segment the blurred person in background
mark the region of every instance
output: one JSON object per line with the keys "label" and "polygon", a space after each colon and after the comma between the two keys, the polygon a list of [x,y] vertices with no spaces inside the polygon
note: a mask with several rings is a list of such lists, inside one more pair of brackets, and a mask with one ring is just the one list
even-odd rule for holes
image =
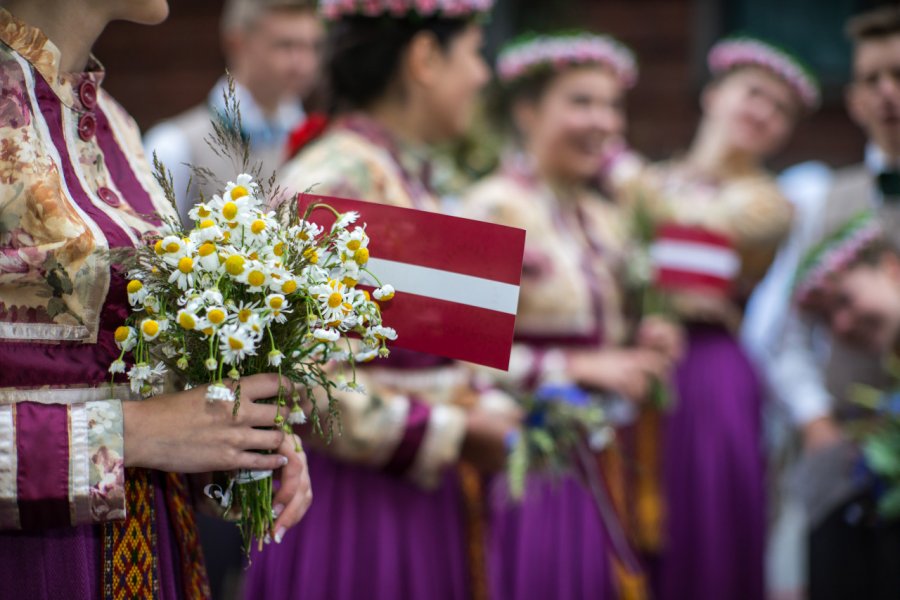
{"label": "blurred person in background", "polygon": [[[357,376],[366,392],[337,392],[343,432],[329,444],[308,449],[317,488],[318,512],[310,516],[307,528],[254,556],[247,577],[246,598],[329,600],[424,598],[439,600],[483,598],[484,584],[479,557],[483,543],[469,502],[473,476],[476,489],[479,474],[460,466],[464,460],[489,473],[504,468],[506,456],[505,438],[520,422],[511,399],[494,390],[473,388],[469,368],[449,359],[393,348],[389,358],[358,366]],[[330,20],[324,62],[332,112],[330,124],[304,135],[298,153],[281,171],[280,184],[291,193],[306,191],[428,211],[440,211],[440,202],[431,185],[431,157],[436,145],[460,137],[470,124],[478,94],[490,77],[481,54],[482,23],[493,3],[489,0],[373,0],[366,2],[331,0],[320,3],[325,17]]]}
{"label": "blurred person in background", "polygon": [[687,351],[676,375],[676,400],[665,421],[662,449],[664,477],[664,521],[658,595],[664,600],[715,598],[759,600],[765,596],[763,560],[766,525],[765,467],[762,446],[762,389],[757,373],[736,337],[746,300],[766,272],[780,244],[790,229],[792,210],[763,163],[786,144],[797,121],[818,105],[818,83],[794,56],[761,40],[738,36],[715,43],[707,58],[713,77],[701,96],[702,121],[686,155],[658,165],[646,165],[633,154],[612,148],[607,155],[607,182],[620,200],[645,212],[660,226],[657,243],[668,250],[655,256],[671,309],[687,328]]}
{"label": "blurred person in background", "polygon": [[[236,98],[240,104],[242,135],[251,145],[250,165],[261,165],[260,176],[266,180],[286,159],[288,135],[306,119],[303,103],[319,82],[320,56],[324,33],[314,0],[226,0],[221,19],[221,37],[227,68],[235,82]],[[215,183],[231,179],[236,168],[229,159],[218,156],[206,142],[213,131],[212,121],[225,109],[223,93],[228,87],[224,76],[215,85],[204,102],[182,114],[160,123],[146,132],[143,142],[149,157],[155,152],[160,160],[172,173],[182,223],[188,224],[188,212],[201,195],[208,198],[216,192]],[[213,176],[209,182],[194,176],[187,164],[212,170]]]}
{"label": "blurred person in background", "polygon": [[845,95],[848,112],[869,138],[862,163],[828,173],[807,168],[794,171],[785,188],[800,209],[791,238],[759,297],[754,299],[753,335],[747,335],[766,370],[771,389],[789,415],[802,439],[802,455],[794,470],[789,492],[802,513],[809,596],[813,599],[897,598],[900,583],[892,566],[900,540],[898,529],[874,518],[871,483],[857,474],[858,450],[844,432],[860,412],[849,399],[849,387],[857,383],[883,387],[890,383],[877,354],[833,337],[821,322],[797,311],[790,298],[797,267],[811,249],[843,227],[864,208],[875,212],[892,242],[900,235],[900,50],[900,8],[885,7],[857,15],[847,23],[847,33],[853,44],[853,73]]}
{"label": "blurred person in background", "polygon": [[[506,46],[500,53],[497,70],[503,97],[497,118],[512,121],[516,143],[497,171],[475,185],[465,197],[463,215],[525,229],[527,234],[513,358],[508,372],[488,371],[486,375],[519,398],[539,394],[544,386],[568,388],[603,405],[612,426],[628,425],[636,411],[632,404],[646,398],[654,381],[665,379],[679,348],[677,327],[647,322],[635,346],[626,346],[629,335],[622,304],[629,227],[622,209],[601,195],[596,187],[596,168],[608,139],[622,135],[626,124],[624,105],[626,92],[637,82],[637,67],[631,50],[609,36],[572,32],[552,35],[526,35]],[[626,501],[620,450],[599,445],[586,450],[591,463],[564,473],[529,473],[521,500],[510,495],[506,475],[494,477],[488,487],[488,550],[491,597],[512,600],[555,598],[562,600],[647,597],[647,589],[625,530]]]}

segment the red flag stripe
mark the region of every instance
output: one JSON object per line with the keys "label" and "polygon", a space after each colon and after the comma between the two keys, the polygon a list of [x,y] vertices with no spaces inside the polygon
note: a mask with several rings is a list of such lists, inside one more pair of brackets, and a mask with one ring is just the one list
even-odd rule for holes
{"label": "red flag stripe", "polygon": [[732,243],[728,237],[720,233],[699,227],[671,223],[667,223],[660,226],[657,230],[656,239],[677,240],[727,248],[732,248]]}
{"label": "red flag stripe", "polygon": [[[307,194],[302,194],[299,198],[301,213],[311,204],[321,202],[329,205],[341,212],[356,211],[361,214],[360,223],[365,223],[371,240],[369,246],[370,254],[374,257],[516,285],[520,284],[521,260],[485,260],[492,256],[523,256],[525,234],[524,230],[438,214],[347,199]],[[330,226],[334,219],[327,210],[316,210],[310,219],[320,224]]]}
{"label": "red flag stripe", "polygon": [[397,330],[398,340],[391,344],[413,350],[473,362],[504,370],[508,368],[515,321],[515,315],[411,294],[398,294],[394,299],[382,305],[384,322]]}

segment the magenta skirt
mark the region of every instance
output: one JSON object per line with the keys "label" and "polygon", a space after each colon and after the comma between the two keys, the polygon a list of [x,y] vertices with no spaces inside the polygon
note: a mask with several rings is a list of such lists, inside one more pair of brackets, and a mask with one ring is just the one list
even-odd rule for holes
{"label": "magenta skirt", "polygon": [[765,524],[764,458],[761,443],[761,387],[753,367],[736,339],[722,328],[709,326],[689,326],[688,331],[688,351],[676,374],[677,403],[667,421],[663,450],[665,496],[667,515],[665,550],[661,557],[661,600],[694,600],[703,599],[760,600],[764,599],[764,576],[763,563]]}

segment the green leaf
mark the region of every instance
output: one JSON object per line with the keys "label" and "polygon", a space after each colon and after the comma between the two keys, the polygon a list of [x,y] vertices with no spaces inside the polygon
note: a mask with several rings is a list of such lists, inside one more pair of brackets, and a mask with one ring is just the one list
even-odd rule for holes
{"label": "green leaf", "polygon": [[888,434],[877,434],[868,438],[863,445],[863,452],[872,471],[889,478],[900,478],[900,439],[896,436]]}

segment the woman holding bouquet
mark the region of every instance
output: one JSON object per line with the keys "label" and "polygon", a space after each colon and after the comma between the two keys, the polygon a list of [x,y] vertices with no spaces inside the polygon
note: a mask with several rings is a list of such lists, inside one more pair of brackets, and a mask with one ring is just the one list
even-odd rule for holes
{"label": "woman holding bouquet", "polygon": [[[504,49],[498,60],[498,74],[506,99],[503,111],[512,117],[520,149],[506,157],[499,171],[473,187],[466,201],[466,214],[527,230],[525,263],[516,325],[517,339],[509,374],[495,373],[497,383],[521,397],[538,393],[544,384],[574,386],[602,397],[612,426],[628,423],[635,410],[630,402],[646,398],[653,379],[663,379],[679,341],[674,327],[648,326],[635,347],[623,347],[627,336],[620,298],[628,226],[620,209],[600,195],[595,186],[596,168],[607,140],[624,132],[624,96],[638,77],[633,53],[612,37],[580,33],[549,36],[527,36]],[[529,474],[521,501],[509,497],[506,478],[496,477],[491,488],[489,552],[492,598],[516,599],[643,598],[645,589],[621,522],[621,466],[615,462],[615,452],[595,443],[590,466],[557,476]]]}
{"label": "woman holding bouquet", "polygon": [[[165,0],[7,0],[0,9],[0,289],[0,565],[5,595],[21,598],[209,598],[186,478],[177,474],[239,469],[280,469],[282,487],[275,500],[281,512],[272,534],[277,538],[300,519],[311,499],[304,457],[294,452],[294,441],[279,432],[257,429],[273,424],[277,408],[251,402],[276,396],[280,383],[276,376],[261,375],[241,381],[245,402],[236,418],[225,403],[206,403],[204,389],[161,394],[139,402],[122,374],[109,386],[109,366],[120,356],[118,327],[129,313],[124,275],[111,261],[109,251],[142,244],[141,235],[155,231],[170,210],[141,150],[138,130],[128,114],[99,88],[105,72],[89,51],[107,23],[118,18],[149,25],[164,20],[168,10]],[[266,456],[252,450],[274,450]]]}
{"label": "woman holding bouquet", "polygon": [[657,281],[670,298],[670,305],[688,329],[687,353],[677,372],[677,400],[665,427],[663,449],[666,524],[664,530],[660,596],[663,600],[705,598],[763,599],[763,559],[765,524],[764,464],[761,443],[761,388],[756,374],[735,335],[746,299],[767,270],[779,245],[790,228],[792,209],[762,164],[787,142],[797,120],[817,106],[819,94],[816,81],[793,56],[760,40],[743,37],[720,40],[709,52],[708,62],[714,78],[702,94],[703,117],[693,143],[684,157],[651,167],[624,151],[610,153],[608,181],[624,201],[640,206],[658,225]]}
{"label": "woman holding bouquet", "polygon": [[[302,528],[288,535],[281,546],[254,556],[246,587],[246,598],[349,600],[359,598],[410,598],[463,599],[479,594],[478,572],[470,572],[467,545],[477,551],[481,541],[474,535],[467,536],[466,506],[457,465],[467,457],[486,470],[501,468],[505,459],[504,436],[516,427],[516,419],[490,412],[493,405],[505,406],[503,395],[473,390],[466,368],[449,360],[393,349],[389,359],[376,361],[357,372],[368,393],[340,393],[343,433],[328,446],[310,451],[310,470],[317,483],[317,508]],[[324,16],[332,21],[326,47],[325,67],[333,104],[333,119],[324,134],[304,147],[282,172],[281,184],[293,193],[305,191],[432,211],[439,211],[439,201],[429,185],[431,146],[461,135],[469,124],[478,92],[488,80],[488,70],[480,55],[482,36],[479,21],[490,7],[490,0],[454,0],[427,2],[409,0],[331,1],[321,3]]]}

